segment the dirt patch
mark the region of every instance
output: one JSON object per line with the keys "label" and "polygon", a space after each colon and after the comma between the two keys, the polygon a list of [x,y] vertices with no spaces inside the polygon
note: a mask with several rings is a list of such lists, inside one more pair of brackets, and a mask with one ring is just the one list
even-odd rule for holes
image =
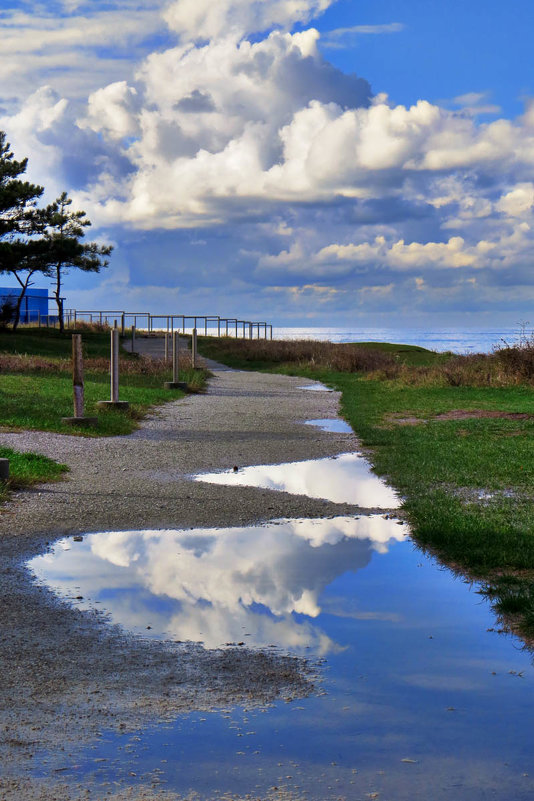
{"label": "dirt patch", "polygon": [[486,418],[493,419],[502,419],[519,420],[534,419],[534,415],[526,413],[512,412],[508,412],[497,410],[451,410],[451,411],[436,415],[432,419],[439,421],[475,419],[482,419]]}
{"label": "dirt patch", "polygon": [[418,417],[411,415],[406,415],[400,416],[396,414],[386,416],[387,421],[399,425],[414,425],[425,424],[431,421],[459,421],[471,419],[494,419],[517,420],[527,420],[534,419],[534,414],[515,412],[509,412],[497,410],[452,410],[427,418]]}

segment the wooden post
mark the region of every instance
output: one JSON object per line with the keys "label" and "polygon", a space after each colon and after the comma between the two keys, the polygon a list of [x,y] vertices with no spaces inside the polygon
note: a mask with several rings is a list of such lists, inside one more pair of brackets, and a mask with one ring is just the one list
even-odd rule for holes
{"label": "wooden post", "polygon": [[124,338],[125,332],[125,316],[124,311],[121,316],[121,334]]}
{"label": "wooden post", "polygon": [[111,395],[110,400],[115,404],[119,399],[119,346],[118,331],[116,327],[111,332],[111,365],[110,369],[111,373]]}
{"label": "wooden post", "polygon": [[178,382],[179,363],[179,341],[178,332],[173,332],[172,341],[173,370],[173,382],[176,383]]}
{"label": "wooden post", "polygon": [[122,410],[126,410],[130,407],[128,402],[119,400],[119,329],[114,327],[111,331],[111,352],[110,373],[111,397],[109,401],[99,401],[97,404],[99,408],[112,408]]}
{"label": "wooden post", "polygon": [[179,331],[174,331],[172,335],[172,352],[173,374],[173,378],[171,382],[165,382],[164,387],[167,389],[180,389],[185,390],[187,387],[187,382],[179,382]]}
{"label": "wooden post", "polygon": [[83,360],[82,337],[80,334],[72,334],[73,396],[74,416],[71,418],[62,418],[63,423],[71,425],[94,426],[98,421],[96,417],[84,417],[84,381]]}
{"label": "wooden post", "polygon": [[219,316],[218,318],[218,335],[219,339],[221,335],[221,320]]}
{"label": "wooden post", "polygon": [[135,342],[136,326],[132,324],[131,335],[131,352],[134,353],[135,351]]}
{"label": "wooden post", "polygon": [[192,332],[192,345],[191,352],[192,368],[196,370],[197,352],[197,331],[196,326]]}
{"label": "wooden post", "polygon": [[74,417],[84,417],[84,387],[83,364],[82,339],[81,335],[76,334],[72,336],[72,352],[73,374],[74,415]]}

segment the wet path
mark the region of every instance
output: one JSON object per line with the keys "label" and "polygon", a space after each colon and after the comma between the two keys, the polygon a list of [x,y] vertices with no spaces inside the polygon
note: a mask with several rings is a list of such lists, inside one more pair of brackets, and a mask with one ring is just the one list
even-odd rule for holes
{"label": "wet path", "polygon": [[323,800],[371,798],[479,801],[489,799],[528,801],[534,791],[531,734],[534,680],[531,657],[508,638],[495,634],[492,614],[473,589],[419,553],[406,538],[406,527],[385,516],[284,521],[251,528],[89,536],[83,544],[60,544],[56,558],[35,559],[32,567],[64,596],[79,592],[88,606],[98,600],[112,615],[112,619],[144,636],[199,640],[208,648],[269,648],[318,658],[319,691],[310,697],[263,707],[229,707],[213,712],[183,716],[173,722],[120,737],[108,731],[90,748],[72,752],[58,764],[66,777],[103,788],[118,780],[134,784],[149,781],[182,794],[199,793],[201,798],[239,797]]}
{"label": "wet path", "polygon": [[[407,538],[407,526],[396,519],[398,499],[360,463],[355,435],[304,424],[336,418],[337,394],[302,390],[303,379],[216,370],[207,394],[168,405],[130,437],[91,441],[34,432],[24,436],[26,444],[71,464],[70,482],[47,488],[41,497],[22,496],[10,506],[12,541],[37,533],[28,550],[42,554],[38,540],[81,531],[82,538],[60,540],[51,552],[31,563],[41,582],[69,599],[75,610],[98,608],[152,649],[164,639],[202,645],[204,654],[219,654],[216,668],[198,660],[204,696],[160,717],[155,710],[134,726],[135,717],[113,718],[117,699],[105,696],[112,675],[124,673],[131,686],[121,690],[121,710],[147,707],[135,673],[128,674],[128,649],[106,653],[107,674],[80,680],[77,663],[86,659],[82,644],[64,653],[70,639],[69,620],[61,617],[55,659],[66,661],[66,672],[48,707],[70,713],[61,700],[67,689],[97,698],[93,716],[99,731],[84,739],[87,711],[69,726],[81,739],[51,744],[36,726],[27,775],[57,777],[96,800],[123,788],[140,798],[153,799],[161,790],[208,799],[223,797],[331,801],[439,799],[525,801],[534,794],[531,737],[534,679],[531,658],[515,640],[496,634],[494,618],[475,590],[420,553]],[[319,676],[318,693],[258,705],[258,692],[249,684],[249,702],[220,687],[239,685],[239,673],[257,653],[270,653],[311,657]],[[178,684],[170,665],[186,664],[180,679],[186,695],[196,662],[170,650],[160,691],[164,697]],[[341,467],[364,467],[352,475],[340,501]],[[17,647],[39,634],[30,615]],[[39,684],[25,693],[39,711]],[[31,660],[17,672],[19,683],[34,669]],[[13,638],[4,652],[5,665],[13,660]],[[40,640],[39,659],[46,655],[46,642]],[[0,441],[16,440],[18,435],[0,434]],[[204,699],[216,690],[218,694],[211,705]],[[152,669],[140,683],[151,681]],[[18,702],[10,691],[7,703]]]}

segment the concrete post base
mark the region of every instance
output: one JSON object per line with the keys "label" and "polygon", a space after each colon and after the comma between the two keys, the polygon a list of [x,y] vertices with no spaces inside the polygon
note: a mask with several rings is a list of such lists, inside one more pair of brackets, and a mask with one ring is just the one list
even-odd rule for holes
{"label": "concrete post base", "polygon": [[5,458],[0,458],[0,480],[9,480],[9,459]]}
{"label": "concrete post base", "polygon": [[114,409],[124,411],[128,410],[129,406],[129,402],[123,401],[114,401],[108,400],[110,401],[101,401],[97,402],[97,407],[103,409]]}
{"label": "concrete post base", "polygon": [[62,423],[68,425],[75,425],[83,427],[92,427],[97,426],[98,422],[98,417],[65,417],[60,419]]}
{"label": "concrete post base", "polygon": [[172,382],[165,382],[164,384],[164,388],[169,390],[173,389],[177,389],[186,390],[187,388],[187,383],[183,382],[174,382],[170,381]]}

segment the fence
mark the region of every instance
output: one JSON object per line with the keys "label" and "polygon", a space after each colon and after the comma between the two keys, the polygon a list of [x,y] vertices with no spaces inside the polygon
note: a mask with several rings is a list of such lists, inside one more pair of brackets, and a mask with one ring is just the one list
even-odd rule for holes
{"label": "fence", "polygon": [[154,315],[148,312],[127,312],[123,310],[84,310],[66,309],[65,314],[65,324],[69,327],[75,327],[80,322],[121,327],[123,334],[125,329],[135,325],[136,331],[144,331],[151,333],[156,331],[190,333],[195,329],[200,333],[204,328],[204,335],[231,336],[238,338],[250,339],[257,338],[272,339],[272,325],[264,321],[241,320],[236,318],[227,318],[214,315]]}

